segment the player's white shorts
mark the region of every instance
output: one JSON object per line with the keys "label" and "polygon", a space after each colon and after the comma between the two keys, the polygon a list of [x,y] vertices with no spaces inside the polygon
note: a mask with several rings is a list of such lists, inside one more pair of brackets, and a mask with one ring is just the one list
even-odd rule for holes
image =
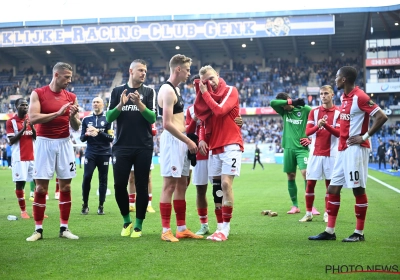
{"label": "player's white shorts", "polygon": [[76,168],[75,155],[72,143],[69,137],[60,139],[54,139],[38,136],[35,142],[35,160],[33,176],[34,179],[45,179],[49,180],[53,178],[54,173],[56,173],[58,179],[70,179],[76,177]]}
{"label": "player's white shorts", "polygon": [[337,186],[342,186],[345,188],[354,188],[361,187],[366,188],[367,178],[368,172],[369,148],[360,147],[359,145],[354,145],[349,147],[343,151],[339,151],[335,162],[331,180],[330,185]]}
{"label": "player's white shorts", "polygon": [[209,177],[208,174],[208,161],[207,159],[205,160],[197,160],[196,162],[196,166],[194,166],[192,173],[192,184],[198,186],[203,185],[207,185],[209,181],[212,182],[212,177]]}
{"label": "player's white shorts", "polygon": [[330,180],[332,177],[332,173],[334,166],[335,161],[335,157],[323,156],[316,156],[310,155],[307,164],[306,176],[306,180],[320,180],[325,179]]}
{"label": "player's white shorts", "polygon": [[[151,163],[150,168],[150,170],[153,170],[154,169],[154,165],[155,164]],[[134,171],[134,166],[132,163],[131,171]]]}
{"label": "player's white shorts", "polygon": [[13,161],[12,164],[12,174],[13,182],[22,181],[29,182],[33,181],[33,179],[34,161]]}
{"label": "player's white shorts", "polygon": [[166,130],[164,130],[161,135],[160,140],[160,168],[161,176],[166,177],[172,177],[179,178],[182,176],[189,176],[190,162],[187,156],[188,149],[186,144],[175,137]]}
{"label": "player's white shorts", "polygon": [[212,155],[210,150],[208,166],[209,176],[211,177],[225,175],[229,175],[240,176],[241,163],[242,155],[242,151],[240,150],[240,146],[236,144],[231,144],[233,145],[228,145],[224,147],[224,152],[220,154]]}

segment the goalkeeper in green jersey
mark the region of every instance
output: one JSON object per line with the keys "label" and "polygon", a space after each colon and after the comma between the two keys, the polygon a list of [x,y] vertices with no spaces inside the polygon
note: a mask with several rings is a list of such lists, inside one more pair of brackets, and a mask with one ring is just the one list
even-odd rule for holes
{"label": "goalkeeper in green jersey", "polygon": [[305,105],[304,99],[300,98],[292,100],[288,94],[282,92],[277,95],[275,100],[270,101],[271,106],[277,113],[283,117],[283,129],[282,146],[284,150],[283,171],[287,173],[288,181],[288,189],[290,197],[292,201],[292,208],[286,213],[291,214],[300,213],[297,196],[297,186],[295,181],[296,175],[296,170],[298,165],[306,184],[306,176],[307,162],[309,154],[308,145],[312,142],[307,137],[305,133],[309,112],[313,109],[309,106]]}

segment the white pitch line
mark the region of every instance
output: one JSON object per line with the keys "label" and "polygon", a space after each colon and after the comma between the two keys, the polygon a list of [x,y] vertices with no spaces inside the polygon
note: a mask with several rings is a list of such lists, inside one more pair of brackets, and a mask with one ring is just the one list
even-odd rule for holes
{"label": "white pitch line", "polygon": [[368,175],[368,177],[377,182],[390,189],[398,193],[400,193],[400,190],[380,180],[370,175]]}

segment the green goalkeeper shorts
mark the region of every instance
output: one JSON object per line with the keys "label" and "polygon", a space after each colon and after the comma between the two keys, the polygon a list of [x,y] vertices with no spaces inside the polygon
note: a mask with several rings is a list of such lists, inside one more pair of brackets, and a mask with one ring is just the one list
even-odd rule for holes
{"label": "green goalkeeper shorts", "polygon": [[300,170],[304,170],[307,169],[307,164],[309,153],[308,149],[284,149],[283,170],[285,173],[289,173],[296,172],[297,166],[298,166]]}

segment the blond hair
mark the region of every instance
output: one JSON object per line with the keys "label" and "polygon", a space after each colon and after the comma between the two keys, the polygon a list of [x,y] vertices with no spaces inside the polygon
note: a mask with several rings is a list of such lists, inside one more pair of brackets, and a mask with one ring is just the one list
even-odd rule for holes
{"label": "blond hair", "polygon": [[327,90],[331,93],[334,93],[333,88],[329,85],[324,85],[320,87],[320,90],[324,90],[323,89]]}
{"label": "blond hair", "polygon": [[176,67],[181,66],[187,63],[190,65],[192,64],[192,59],[184,55],[178,54],[176,54],[170,59],[169,66],[171,69],[175,69]]}
{"label": "blond hair", "polygon": [[210,65],[206,65],[202,67],[199,71],[199,75],[201,76],[205,75],[208,71],[212,71],[216,73],[217,73],[215,69],[211,66]]}

